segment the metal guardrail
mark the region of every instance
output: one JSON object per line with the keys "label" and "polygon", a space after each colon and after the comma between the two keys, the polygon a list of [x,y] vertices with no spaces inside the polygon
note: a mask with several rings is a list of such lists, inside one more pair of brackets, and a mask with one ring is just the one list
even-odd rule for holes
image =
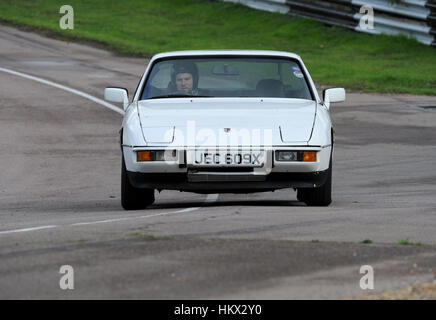
{"label": "metal guardrail", "polygon": [[[221,0],[223,1],[239,3],[256,9],[309,18],[317,20],[329,25],[345,27],[360,32],[375,34],[405,35],[416,39],[420,42],[429,45],[436,46],[436,0],[320,0]],[[360,21],[365,15],[359,11],[363,6],[368,6],[372,8],[374,13],[374,29],[360,28]]]}

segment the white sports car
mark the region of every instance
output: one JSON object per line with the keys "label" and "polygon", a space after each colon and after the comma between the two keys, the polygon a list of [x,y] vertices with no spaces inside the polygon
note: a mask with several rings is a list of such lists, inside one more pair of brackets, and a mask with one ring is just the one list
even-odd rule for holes
{"label": "white sports car", "polygon": [[125,112],[120,138],[122,154],[121,197],[122,207],[128,210],[145,208],[155,201],[155,190],[176,190],[200,193],[246,193],[268,191],[285,188],[297,189],[297,199],[311,206],[328,206],[331,202],[333,131],[329,110],[330,103],[345,101],[345,90],[341,88],[326,89],[323,93],[323,101],[319,98],[314,84],[301,58],[295,54],[284,52],[244,50],[184,51],[157,54],[151,60],[130,103],[127,90],[120,88],[105,88],[105,97],[108,101],[123,103]]}

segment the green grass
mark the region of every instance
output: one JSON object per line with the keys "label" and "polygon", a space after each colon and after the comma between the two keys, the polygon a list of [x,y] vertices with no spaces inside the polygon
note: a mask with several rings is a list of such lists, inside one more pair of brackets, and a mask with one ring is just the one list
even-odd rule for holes
{"label": "green grass", "polygon": [[60,30],[59,25],[59,8],[64,3],[57,0],[0,0],[0,19],[4,21],[29,26],[71,39],[89,40],[103,44],[107,47],[121,53],[135,55],[146,56],[165,51],[191,49],[268,49],[295,52],[302,57],[316,83],[331,86],[343,86],[349,89],[360,90],[368,92],[404,93],[436,95],[436,49],[424,45],[404,37],[376,36],[358,33],[341,28],[329,27],[314,21],[255,10],[240,5],[206,0],[93,0],[72,0],[65,2],[74,7],[75,21],[75,30]]}
{"label": "green grass", "polygon": [[408,239],[410,238],[405,238],[407,239],[400,239],[398,242],[399,245],[406,245],[417,246],[421,246],[424,244],[420,242],[412,242]]}

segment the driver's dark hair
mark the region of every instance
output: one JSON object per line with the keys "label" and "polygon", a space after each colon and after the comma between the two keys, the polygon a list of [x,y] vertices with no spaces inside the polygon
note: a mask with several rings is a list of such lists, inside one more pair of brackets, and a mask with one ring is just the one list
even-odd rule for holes
{"label": "driver's dark hair", "polygon": [[198,73],[198,69],[195,63],[188,61],[182,61],[178,62],[175,62],[172,69],[171,76],[171,80],[174,85],[175,85],[176,81],[176,75],[182,73],[189,73],[192,75],[193,79],[193,88],[194,90],[198,88],[198,84],[199,78]]}

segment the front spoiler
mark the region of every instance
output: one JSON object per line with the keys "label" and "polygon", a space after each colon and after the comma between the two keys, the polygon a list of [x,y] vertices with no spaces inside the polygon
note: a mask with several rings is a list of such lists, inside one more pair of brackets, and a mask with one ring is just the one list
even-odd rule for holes
{"label": "front spoiler", "polygon": [[242,174],[238,176],[232,175],[224,176],[220,175],[219,180],[221,181],[216,181],[216,175],[202,175],[202,179],[192,180],[188,173],[151,173],[127,172],[131,184],[137,188],[148,188],[162,190],[176,190],[206,194],[211,193],[245,193],[269,191],[286,188],[313,188],[322,186],[327,181],[328,170],[323,171],[311,172],[286,173],[284,172],[271,173],[267,175],[259,175],[255,176]]}

